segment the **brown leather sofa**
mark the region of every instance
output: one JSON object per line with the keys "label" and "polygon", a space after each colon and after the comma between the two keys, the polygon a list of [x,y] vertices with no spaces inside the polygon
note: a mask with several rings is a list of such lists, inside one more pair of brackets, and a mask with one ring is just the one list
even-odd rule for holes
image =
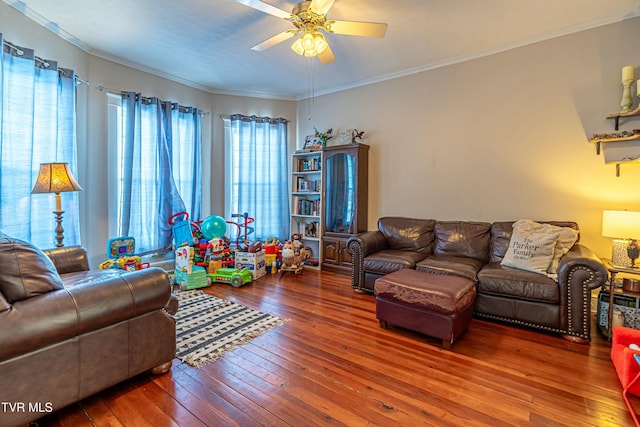
{"label": "brown leather sofa", "polygon": [[120,270],[89,270],[86,252],[82,247],[66,247],[43,252],[26,242],[11,238],[0,233],[0,376],[0,426],[13,426],[30,422],[138,374],[151,370],[156,373],[168,372],[175,354],[176,344],[175,320],[164,310],[172,300],[169,277],[162,269],[153,268],[131,272]]}
{"label": "brown leather sofa", "polygon": [[[403,268],[411,268],[421,271],[462,276],[475,281],[477,286],[474,312],[476,316],[559,333],[571,341],[585,343],[590,341],[590,314],[591,290],[600,287],[608,278],[607,270],[597,256],[578,241],[559,261],[556,281],[544,274],[503,266],[501,262],[509,246],[513,222],[479,222],[443,221],[397,217],[387,217],[378,219],[378,230],[364,232],[350,238],[346,243],[353,256],[352,285],[355,290],[372,293],[376,279],[384,275]],[[579,230],[576,222],[546,222],[555,225]]]}

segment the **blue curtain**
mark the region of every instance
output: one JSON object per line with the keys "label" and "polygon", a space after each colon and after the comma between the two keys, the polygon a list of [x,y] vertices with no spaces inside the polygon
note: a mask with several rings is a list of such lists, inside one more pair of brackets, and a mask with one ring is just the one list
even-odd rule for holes
{"label": "blue curtain", "polygon": [[172,233],[169,217],[178,212],[189,211],[193,221],[200,217],[201,200],[201,117],[198,109],[183,109],[169,102],[163,102],[156,98],[145,98],[139,94],[129,92],[122,95],[122,130],[119,171],[119,235],[133,236],[136,240],[136,252],[140,254],[166,252],[172,250]]}
{"label": "blue curtain", "polygon": [[289,205],[287,155],[287,119],[272,119],[267,117],[245,116],[236,114],[230,117],[230,165],[229,202],[227,216],[246,213],[256,221],[251,225],[255,228],[255,234],[248,236],[249,240],[263,240],[269,237],[275,237],[283,241],[289,237]]}
{"label": "blue curtain", "polygon": [[[3,47],[0,70],[0,98],[2,102],[0,113],[0,230],[12,236],[29,241],[42,248],[55,247],[55,222],[53,212],[55,208],[54,194],[30,194],[37,177],[40,163],[66,162],[77,179],[76,124],[76,79],[74,71],[58,67],[55,61],[39,59],[33,50],[15,46],[5,41],[1,33],[0,40]],[[62,198],[64,238],[65,245],[80,244],[78,193],[74,192],[61,193]]]}
{"label": "blue curtain", "polygon": [[197,221],[201,219],[202,189],[201,179],[202,173],[202,126],[201,121],[202,113],[198,108],[178,106],[175,102],[171,107],[172,128],[169,148],[172,154],[172,170],[174,179],[191,220]]}

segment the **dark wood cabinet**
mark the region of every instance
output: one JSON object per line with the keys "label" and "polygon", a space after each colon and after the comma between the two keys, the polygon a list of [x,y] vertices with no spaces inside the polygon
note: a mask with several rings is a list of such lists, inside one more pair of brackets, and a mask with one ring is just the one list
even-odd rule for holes
{"label": "dark wood cabinet", "polygon": [[323,268],[336,268],[343,269],[347,268],[350,270],[352,266],[352,256],[346,249],[346,238],[330,237],[325,236],[322,242],[323,246],[323,250],[322,252],[324,256],[323,263]]}
{"label": "dark wood cabinet", "polygon": [[352,263],[351,255],[346,248],[346,240],[353,235],[367,230],[368,192],[368,156],[369,146],[364,144],[349,144],[324,148],[323,153],[323,161],[322,174],[323,190],[322,207],[323,211],[322,268],[331,269],[338,271],[350,272]]}

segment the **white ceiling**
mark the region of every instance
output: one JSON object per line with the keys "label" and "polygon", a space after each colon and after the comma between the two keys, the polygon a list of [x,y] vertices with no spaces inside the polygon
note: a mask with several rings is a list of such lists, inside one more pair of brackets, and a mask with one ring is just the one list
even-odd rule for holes
{"label": "white ceiling", "polygon": [[[389,23],[385,39],[330,34],[326,36],[338,61],[327,65],[297,55],[289,48],[293,39],[261,52],[250,50],[252,46],[293,26],[290,22],[255,10],[231,0],[2,0],[18,10],[91,54],[176,80],[211,92],[288,99],[304,99],[310,91],[310,69],[313,68],[313,88],[316,95],[434,68],[633,17],[640,16],[640,0],[337,0],[328,14],[328,19],[380,22]],[[290,11],[297,2],[293,0],[265,0],[271,5]]]}

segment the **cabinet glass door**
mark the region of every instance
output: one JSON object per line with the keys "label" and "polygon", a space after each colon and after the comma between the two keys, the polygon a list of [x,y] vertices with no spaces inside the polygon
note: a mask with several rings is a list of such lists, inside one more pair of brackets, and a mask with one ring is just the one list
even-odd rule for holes
{"label": "cabinet glass door", "polygon": [[355,172],[355,156],[344,153],[338,153],[326,159],[326,165],[325,190],[326,188],[325,209],[325,231],[329,232],[350,234],[354,232],[354,225],[355,205],[354,207],[356,178]]}

